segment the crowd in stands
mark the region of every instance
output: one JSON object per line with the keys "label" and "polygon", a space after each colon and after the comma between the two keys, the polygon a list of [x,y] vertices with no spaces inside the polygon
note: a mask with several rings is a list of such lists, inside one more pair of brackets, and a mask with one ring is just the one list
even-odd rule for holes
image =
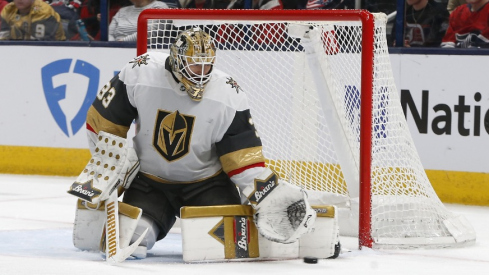
{"label": "crowd in stands", "polygon": [[[406,0],[406,6],[404,30],[404,47],[429,47],[458,48],[489,48],[489,0],[450,0],[446,1],[434,0]],[[390,38],[392,38],[397,31],[394,27]],[[394,39],[390,39],[392,41],[391,45],[395,45]]]}
{"label": "crowd in stands", "polygon": [[489,48],[489,29],[488,25],[489,19],[489,0],[466,0],[466,4],[463,4],[454,9],[450,15],[449,25],[445,35],[442,40],[441,46],[447,48],[454,48],[452,47],[465,48],[477,47],[480,48]]}
{"label": "crowd in stands", "polygon": [[[411,47],[424,46],[426,47],[439,46],[448,26],[449,12],[447,6],[434,0],[406,0],[405,20],[404,29],[404,47]],[[396,32],[396,25],[393,26],[392,33],[392,37]],[[393,41],[392,45],[395,45],[395,41]]]}
{"label": "crowd in stands", "polygon": [[137,29],[137,22],[139,14],[145,9],[154,8],[169,8],[167,4],[163,2],[155,0],[131,0],[133,5],[128,6],[120,8],[111,20],[109,27],[109,41],[136,41]]}
{"label": "crowd in stands", "polygon": [[[61,40],[100,40],[100,0],[0,0],[0,40],[42,40],[46,41]],[[489,0],[406,0],[406,5],[404,17],[404,47],[457,47],[461,48],[480,47],[489,48]],[[245,0],[111,0],[108,12],[109,27],[108,34],[108,41],[136,41],[137,16],[145,9],[150,8],[188,8],[223,9],[245,9]],[[350,9],[355,8],[356,0],[251,0],[252,9]],[[388,0],[361,0],[361,7],[372,12],[383,12],[388,14],[396,11],[396,1]],[[389,46],[395,46],[396,23],[389,35]]]}

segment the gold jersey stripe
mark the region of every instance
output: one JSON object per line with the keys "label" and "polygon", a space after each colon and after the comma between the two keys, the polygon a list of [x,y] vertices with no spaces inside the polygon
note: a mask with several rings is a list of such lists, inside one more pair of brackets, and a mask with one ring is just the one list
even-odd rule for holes
{"label": "gold jersey stripe", "polygon": [[220,159],[224,172],[228,173],[231,171],[245,167],[256,163],[265,162],[265,159],[262,153],[262,146],[255,146],[257,147],[247,148],[229,153],[224,155],[220,157]]}
{"label": "gold jersey stripe", "polygon": [[87,118],[87,123],[97,132],[102,131],[116,135],[127,139],[127,132],[129,131],[129,127],[121,125],[116,124],[106,119],[92,106],[88,109]]}
{"label": "gold jersey stripe", "polygon": [[198,180],[192,181],[171,181],[163,179],[154,175],[142,172],[139,172],[139,174],[149,179],[159,183],[170,184],[191,184],[201,182],[210,178],[212,178],[218,176],[222,171],[221,169],[214,174],[208,177],[203,178]]}

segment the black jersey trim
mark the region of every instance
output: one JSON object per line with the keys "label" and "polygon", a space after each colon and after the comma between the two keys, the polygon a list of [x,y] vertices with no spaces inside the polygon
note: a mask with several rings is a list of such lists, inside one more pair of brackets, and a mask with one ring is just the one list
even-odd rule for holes
{"label": "black jersey trim", "polygon": [[108,133],[116,135],[121,137],[126,138],[130,127],[116,124],[106,119],[92,106],[88,110],[86,122],[98,135],[99,131],[104,131]]}
{"label": "black jersey trim", "polygon": [[137,109],[130,104],[125,83],[119,79],[119,74],[117,74],[98,92],[97,96],[92,105],[96,109],[100,116],[114,124],[129,127],[133,121],[138,115]]}
{"label": "black jersey trim", "polygon": [[208,177],[193,181],[170,181],[151,174],[143,172],[139,172],[139,176],[140,175],[144,178],[151,180],[153,182],[167,184],[179,185],[184,184],[191,184],[200,183],[219,176],[223,171],[219,169],[216,173]]}
{"label": "black jersey trim", "polygon": [[260,147],[262,146],[261,140],[259,137],[253,124],[249,110],[245,110],[241,111],[237,111],[233,120],[230,126],[224,135],[220,142],[216,143],[216,147],[219,158],[220,157],[233,152],[249,148]]}

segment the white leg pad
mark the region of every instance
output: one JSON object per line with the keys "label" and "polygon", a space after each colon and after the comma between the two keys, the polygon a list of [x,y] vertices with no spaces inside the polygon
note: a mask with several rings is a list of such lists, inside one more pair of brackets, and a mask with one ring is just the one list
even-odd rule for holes
{"label": "white leg pad", "polygon": [[336,208],[335,206],[311,206],[316,211],[317,217],[312,231],[301,236],[298,242],[288,244],[284,244],[272,242],[260,236],[259,240],[260,258],[271,259],[289,259],[302,258],[308,256],[315,257],[323,259],[332,257],[335,253],[335,247],[339,242],[339,226]]}
{"label": "white leg pad", "polygon": [[299,256],[299,248],[300,240],[293,243],[288,243],[288,244],[273,242],[260,235],[259,240],[259,245],[260,259],[297,259]]}
{"label": "white leg pad", "polygon": [[[73,231],[73,243],[75,247],[82,250],[95,251],[101,251],[101,246],[103,243],[103,238],[105,235],[104,229],[105,225],[106,216],[104,211],[101,211],[100,207],[96,210],[94,209],[90,210],[86,206],[86,202],[79,199],[78,198]],[[95,204],[93,207],[97,207]]]}
{"label": "white leg pad", "polygon": [[159,233],[159,229],[152,219],[148,218],[149,217],[142,216],[138,223],[131,240],[131,244],[137,240],[144,233],[147,228],[148,230],[146,234],[136,250],[131,254],[134,258],[142,259],[146,258],[147,254],[147,250],[150,250],[154,245],[156,241],[157,237]]}
{"label": "white leg pad", "polygon": [[299,258],[310,256],[324,259],[332,257],[335,253],[335,247],[339,242],[339,226],[337,212],[335,206],[312,206],[318,215],[312,232],[302,235],[299,241]]}
{"label": "white leg pad", "polygon": [[140,208],[121,202],[119,202],[119,220],[120,226],[119,231],[120,247],[123,248],[127,247],[130,243],[136,229],[138,225],[139,220],[141,219],[142,211]]}
{"label": "white leg pad", "polygon": [[[101,203],[100,206],[90,204],[79,199],[77,205],[73,233],[73,240],[74,246],[82,250],[97,251],[105,251],[105,224],[106,220],[105,207],[104,203]],[[142,213],[142,209],[120,202],[119,203],[119,215],[120,233],[119,237],[121,247],[127,247],[130,242]]]}
{"label": "white leg pad", "polygon": [[182,207],[181,212],[182,246],[184,262],[207,261],[220,261],[224,260],[239,261],[258,259],[295,259],[306,256],[321,258],[329,258],[335,254],[335,245],[339,243],[339,231],[338,220],[334,206],[312,206],[318,215],[312,232],[302,235],[297,242],[286,244],[273,242],[259,235],[253,220],[253,211],[250,205],[231,205],[229,206],[189,207]]}
{"label": "white leg pad", "polygon": [[182,242],[183,258],[185,262],[201,261],[244,260],[258,257],[258,232],[253,221],[253,211],[251,206],[235,205],[227,206],[189,207],[181,208],[181,222]]}

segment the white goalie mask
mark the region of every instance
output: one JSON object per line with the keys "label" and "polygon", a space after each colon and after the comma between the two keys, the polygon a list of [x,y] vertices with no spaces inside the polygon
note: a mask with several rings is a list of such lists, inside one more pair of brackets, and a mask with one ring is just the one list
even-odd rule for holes
{"label": "white goalie mask", "polygon": [[215,60],[215,54],[216,50],[210,35],[199,28],[193,28],[180,33],[170,47],[170,65],[175,76],[184,86],[188,94],[193,100],[198,101],[202,99],[204,88],[210,79]]}

